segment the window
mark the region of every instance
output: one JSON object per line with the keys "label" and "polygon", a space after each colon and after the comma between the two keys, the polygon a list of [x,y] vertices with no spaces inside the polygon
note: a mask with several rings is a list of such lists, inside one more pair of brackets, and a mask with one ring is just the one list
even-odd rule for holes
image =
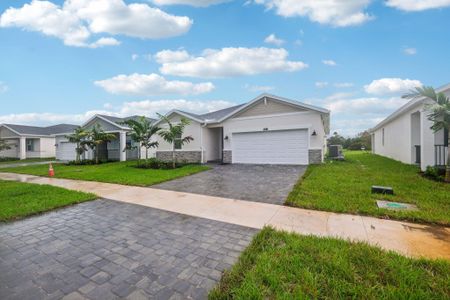
{"label": "window", "polygon": [[384,147],[385,141],[385,130],[383,127],[382,132],[382,144]]}
{"label": "window", "polygon": [[27,151],[31,152],[34,151],[34,140],[32,139],[27,139],[26,142],[26,147]]}
{"label": "window", "polygon": [[174,141],[174,145],[176,150],[178,150],[182,149],[181,137],[181,133],[177,135]]}

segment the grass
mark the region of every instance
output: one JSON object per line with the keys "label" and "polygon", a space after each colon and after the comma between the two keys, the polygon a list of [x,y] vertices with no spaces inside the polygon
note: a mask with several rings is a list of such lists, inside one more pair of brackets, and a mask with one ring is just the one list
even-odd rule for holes
{"label": "grass", "polygon": [[31,215],[66,206],[73,204],[95,199],[96,195],[73,191],[47,185],[41,185],[26,183],[7,181],[0,180],[0,222],[9,221]]}
{"label": "grass", "polygon": [[[331,161],[321,165],[311,165],[303,177],[296,185],[287,198],[286,205],[326,211],[366,215],[425,223],[434,223],[448,226],[450,222],[450,185],[445,183],[432,181],[421,176],[418,167],[401,163],[394,160],[365,152],[357,151],[348,151],[346,155],[346,161]],[[379,209],[376,204],[376,200],[383,200],[381,199],[416,204],[419,210],[415,211],[395,211],[384,209]],[[377,194],[371,194],[371,185],[392,186],[394,190],[395,196],[388,196]]]}
{"label": "grass", "polygon": [[276,231],[271,228],[265,228],[255,237],[250,245],[241,255],[238,262],[231,270],[226,272],[217,286],[209,293],[209,299],[369,299],[447,299],[450,292],[450,263],[446,261],[418,259],[412,259],[362,243],[352,243],[341,240],[299,235]]}
{"label": "grass", "polygon": [[5,158],[5,160],[2,160],[2,158],[0,158],[0,165],[11,164],[22,163],[33,162],[48,161],[52,161],[56,159],[53,157],[49,157],[51,158],[30,158],[22,160],[13,158],[9,159],[10,158]]}
{"label": "grass", "polygon": [[[158,169],[141,169],[135,167],[136,162],[113,162],[96,165],[85,165],[81,166],[58,164],[53,164],[56,178],[62,178],[113,183],[128,185],[143,186],[148,186],[177,178],[182,177],[210,169],[209,167],[200,165],[188,165],[175,169],[166,170]],[[29,166],[0,169],[0,171],[6,172],[26,174],[41,176],[48,176],[48,165],[33,165]]]}

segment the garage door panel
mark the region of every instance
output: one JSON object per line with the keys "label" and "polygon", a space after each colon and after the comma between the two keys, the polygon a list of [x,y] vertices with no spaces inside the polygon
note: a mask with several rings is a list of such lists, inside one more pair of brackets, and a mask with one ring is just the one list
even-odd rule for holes
{"label": "garage door panel", "polygon": [[75,160],[76,158],[76,145],[75,143],[65,142],[61,142],[58,147],[56,151],[56,158],[59,160]]}
{"label": "garage door panel", "polygon": [[308,164],[308,131],[306,130],[292,130],[276,131],[260,132],[238,133],[233,133],[232,138],[232,163],[269,164]]}

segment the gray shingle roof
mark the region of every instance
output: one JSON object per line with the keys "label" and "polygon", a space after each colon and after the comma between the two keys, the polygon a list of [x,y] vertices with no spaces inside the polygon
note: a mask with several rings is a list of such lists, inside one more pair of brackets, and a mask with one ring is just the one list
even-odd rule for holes
{"label": "gray shingle roof", "polygon": [[67,133],[72,132],[75,128],[79,127],[78,126],[70,124],[61,124],[50,126],[45,127],[33,126],[20,125],[12,124],[3,124],[22,135],[49,135],[61,133]]}
{"label": "gray shingle roof", "polygon": [[223,109],[217,111],[211,112],[204,114],[200,115],[199,118],[205,120],[217,120],[222,118],[236,110],[241,107],[245,105],[246,104],[241,104],[239,105],[238,105]]}
{"label": "gray shingle roof", "polygon": [[[135,120],[139,119],[142,116],[135,115],[121,118],[121,117],[110,116],[106,115],[98,115],[108,120],[121,126],[123,126],[122,122],[132,119]],[[151,122],[155,122],[156,120],[151,118],[145,117]]]}

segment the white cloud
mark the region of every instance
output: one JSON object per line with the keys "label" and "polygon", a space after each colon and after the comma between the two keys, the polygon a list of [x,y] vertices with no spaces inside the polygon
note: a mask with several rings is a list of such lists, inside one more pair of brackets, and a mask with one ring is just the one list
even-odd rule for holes
{"label": "white cloud", "polygon": [[332,111],[333,114],[343,113],[351,115],[359,115],[363,114],[376,115],[386,115],[391,112],[398,108],[409,101],[406,99],[396,97],[390,98],[366,97],[350,99],[343,95],[339,97],[334,96],[327,98],[328,103],[324,106]]}
{"label": "white cloud", "polygon": [[404,48],[403,52],[405,53],[403,54],[409,55],[413,55],[417,54],[417,49],[415,48]]}
{"label": "white cloud", "polygon": [[397,78],[384,78],[375,80],[370,83],[364,87],[366,92],[370,94],[380,95],[387,94],[398,94],[405,93],[417,87],[421,87],[422,83],[418,80],[414,80]]}
{"label": "white cloud", "polygon": [[275,87],[271,86],[253,85],[247,84],[243,87],[249,91],[254,92],[267,92],[271,91],[275,89]]}
{"label": "white cloud", "polygon": [[395,0],[387,0],[386,3],[387,6],[395,8],[400,10],[407,11],[421,11],[430,9],[434,9],[448,7],[450,6],[450,0]]}
{"label": "white cloud", "polygon": [[5,83],[1,81],[0,82],[0,94],[3,93],[7,92],[9,88],[6,83]]}
{"label": "white cloud", "polygon": [[271,34],[265,38],[264,42],[270,44],[277,45],[275,46],[280,46],[285,43],[285,41],[281,39],[277,38],[275,34]]}
{"label": "white cloud", "polygon": [[183,81],[170,81],[157,74],[139,74],[135,73],[130,75],[120,75],[104,80],[94,81],[95,85],[100,86],[108,92],[114,94],[137,95],[149,96],[154,95],[174,94],[181,95],[196,95],[206,93],[211,91],[216,87],[210,82],[208,82],[195,84],[191,82]]}
{"label": "white cloud", "polygon": [[33,0],[20,8],[8,8],[0,17],[0,27],[17,27],[26,30],[40,32],[45,35],[55,37],[63,40],[64,44],[70,46],[95,48],[105,46],[119,45],[119,41],[113,38],[104,36],[92,42],[92,35],[97,34],[125,35],[139,38],[154,39],[177,36],[186,33],[190,28],[193,22],[187,17],[170,15],[159,9],[151,7],[146,4],[138,3],[127,4],[122,0],[67,0],[60,6],[48,1]]}
{"label": "white cloud", "polygon": [[315,82],[315,86],[318,88],[323,88],[327,87],[329,83],[327,82],[319,81],[321,82]]}
{"label": "white cloud", "polygon": [[185,61],[190,59],[190,56],[188,52],[184,50],[175,50],[177,51],[169,50],[164,50],[159,52],[155,55],[155,57],[156,61],[160,64],[168,63],[179,62]]}
{"label": "white cloud", "polygon": [[344,82],[340,83],[336,83],[335,82],[334,87],[339,88],[347,88],[352,87],[355,85],[352,83],[347,82]]}
{"label": "white cloud", "polygon": [[329,0],[325,1],[311,0],[254,0],[255,3],[265,5],[267,9],[275,9],[277,14],[286,17],[294,17],[298,16],[303,17],[307,17],[312,21],[322,24],[326,24],[339,27],[343,27],[362,24],[374,18],[365,11],[371,2],[371,0]]}
{"label": "white cloud", "polygon": [[132,61],[136,61],[139,57],[139,55],[137,54],[132,54],[131,57]]}
{"label": "white cloud", "polygon": [[328,66],[335,66],[338,64],[333,60],[322,60],[322,63]]}
{"label": "white cloud", "polygon": [[186,52],[179,56],[179,51],[173,51],[169,56],[167,51],[163,51],[165,55],[156,54],[157,59],[162,65],[159,70],[164,74],[183,76],[206,78],[214,78],[238,76],[278,72],[292,72],[301,70],[309,66],[301,61],[291,61],[287,60],[289,53],[283,48],[277,49],[263,48],[245,48],[241,47],[239,48],[205,49],[199,57],[191,56]]}
{"label": "white cloud", "polygon": [[153,0],[151,1],[157,5],[188,5],[198,7],[206,7],[212,5],[223,3],[231,1],[232,0]]}
{"label": "white cloud", "polygon": [[199,114],[214,111],[235,105],[237,104],[227,101],[222,100],[204,101],[179,99],[177,100],[148,100],[122,103],[120,106],[115,107],[108,103],[103,109],[97,110],[91,110],[84,113],[76,114],[38,113],[30,113],[16,114],[0,115],[0,123],[8,123],[30,125],[50,125],[58,123],[64,123],[81,124],[96,114],[105,114],[120,117],[124,117],[132,115],[143,115],[151,117],[155,117],[157,113],[165,113],[173,109],[178,109]]}

